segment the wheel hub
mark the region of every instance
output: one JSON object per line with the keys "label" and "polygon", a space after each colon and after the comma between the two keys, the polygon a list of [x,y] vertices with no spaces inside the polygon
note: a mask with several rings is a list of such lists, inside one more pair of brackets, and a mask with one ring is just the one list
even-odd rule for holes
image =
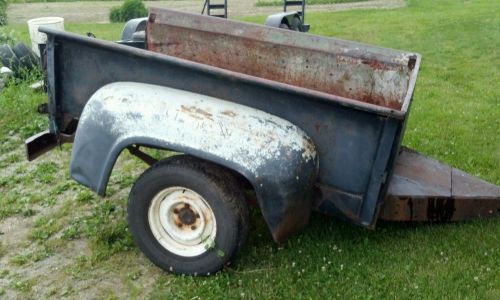
{"label": "wheel hub", "polygon": [[215,241],[216,225],[215,216],[211,208],[202,196],[192,190],[181,187],[171,187],[161,191],[153,198],[148,213],[148,219],[152,233],[159,243],[169,251],[182,256],[194,256],[199,255],[207,251]]}
{"label": "wheel hub", "polygon": [[177,211],[178,218],[182,225],[191,225],[195,223],[197,218],[201,218],[198,214],[194,212],[188,204],[186,204],[180,211],[178,210],[174,210],[174,214]]}

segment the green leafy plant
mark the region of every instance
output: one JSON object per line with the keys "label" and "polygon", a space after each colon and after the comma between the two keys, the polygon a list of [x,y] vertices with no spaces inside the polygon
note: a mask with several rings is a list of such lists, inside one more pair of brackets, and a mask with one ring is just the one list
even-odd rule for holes
{"label": "green leafy plant", "polygon": [[[8,44],[12,46],[18,41],[17,33],[13,30],[8,30],[4,27],[0,28],[0,44]],[[1,20],[1,16],[0,18]],[[1,21],[0,23],[1,25]]]}
{"label": "green leafy plant", "polygon": [[8,0],[0,0],[0,26],[6,25],[7,23],[7,16],[6,9],[7,11]]}
{"label": "green leafy plant", "polygon": [[109,14],[109,18],[111,22],[116,23],[121,22],[121,6],[116,6],[111,8]]}
{"label": "green leafy plant", "polygon": [[143,17],[147,16],[147,10],[144,4],[141,0],[125,0],[121,6],[117,7],[112,7],[110,11],[109,16],[110,21],[115,23],[118,22],[125,22],[131,19]]}

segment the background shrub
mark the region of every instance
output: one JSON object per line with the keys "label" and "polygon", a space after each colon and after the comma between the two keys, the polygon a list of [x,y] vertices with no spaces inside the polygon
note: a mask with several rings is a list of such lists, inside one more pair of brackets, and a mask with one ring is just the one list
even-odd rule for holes
{"label": "background shrub", "polygon": [[[143,17],[147,16],[148,12],[145,6],[141,0],[125,0],[121,6],[111,8],[109,15],[110,22],[125,22],[131,19]],[[0,0],[1,2],[5,0]]]}
{"label": "background shrub", "polygon": [[121,22],[121,7],[117,6],[118,7],[113,7],[110,9],[109,16],[110,21],[114,23]]}

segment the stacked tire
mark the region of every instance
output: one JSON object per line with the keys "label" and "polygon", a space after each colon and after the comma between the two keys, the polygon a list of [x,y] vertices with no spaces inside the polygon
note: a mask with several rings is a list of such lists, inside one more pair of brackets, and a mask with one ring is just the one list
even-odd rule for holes
{"label": "stacked tire", "polygon": [[21,77],[26,74],[35,69],[39,68],[40,63],[39,59],[31,49],[23,43],[19,43],[12,47],[10,45],[6,44],[0,46],[0,58],[2,65],[10,69],[15,77]]}

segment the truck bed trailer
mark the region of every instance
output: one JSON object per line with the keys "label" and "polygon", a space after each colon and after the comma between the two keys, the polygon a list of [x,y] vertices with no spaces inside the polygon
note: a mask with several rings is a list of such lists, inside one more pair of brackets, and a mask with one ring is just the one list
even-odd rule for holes
{"label": "truck bed trailer", "polygon": [[[112,170],[118,155],[126,149],[152,166],[136,182],[130,193],[128,219],[134,239],[143,252],[157,265],[167,271],[184,274],[211,274],[231,262],[244,241],[248,228],[248,209],[243,190],[248,189],[254,192],[258,205],[275,241],[280,242],[307,225],[312,209],[358,225],[374,228],[378,220],[411,221],[454,221],[497,216],[500,210],[500,188],[401,146],[421,61],[419,54],[297,32],[156,8],[152,8],[147,19],[145,46],[137,48],[46,28],[39,29],[48,36],[45,55],[48,102],[49,130],[29,139],[26,143],[29,160],[63,143],[73,142],[70,170],[72,178],[103,196]],[[144,148],[166,149],[184,154],[158,161],[144,152]]]}

